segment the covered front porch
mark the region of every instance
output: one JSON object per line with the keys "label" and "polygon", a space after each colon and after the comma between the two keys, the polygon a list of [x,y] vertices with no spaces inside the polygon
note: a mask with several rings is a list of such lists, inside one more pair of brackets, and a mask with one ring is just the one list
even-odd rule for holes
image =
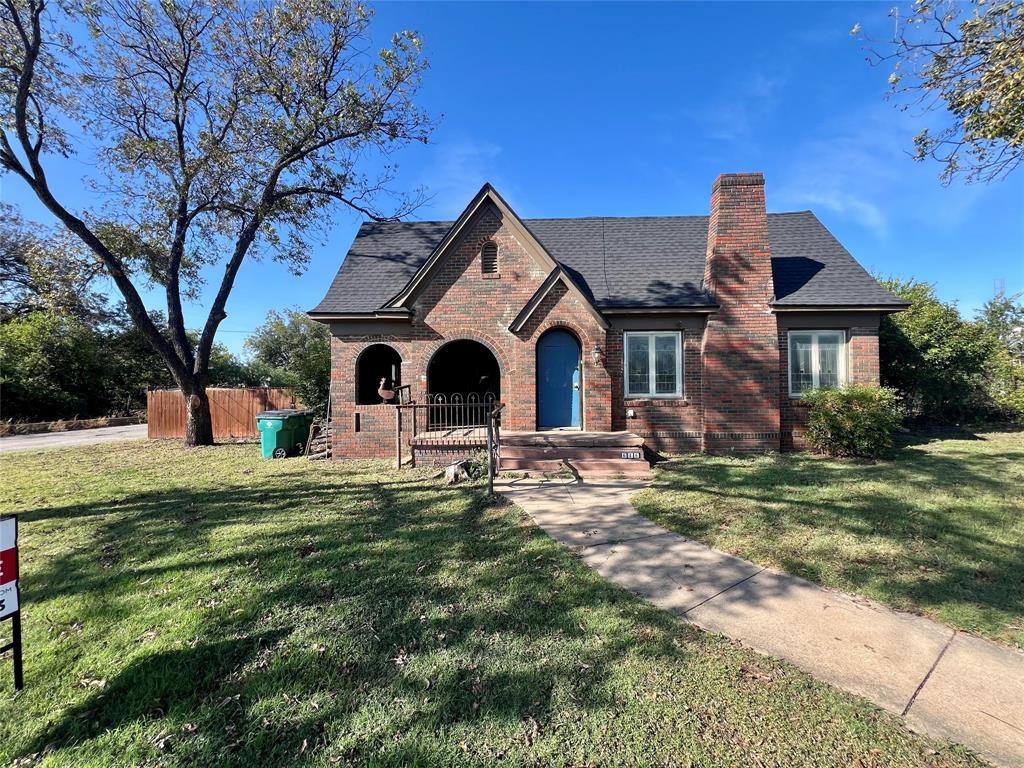
{"label": "covered front porch", "polygon": [[[528,474],[545,474],[565,471],[590,476],[618,476],[645,477],[649,475],[650,465],[643,438],[631,432],[589,432],[571,428],[528,431],[501,429],[501,421],[504,405],[500,403],[460,404],[412,404],[397,406],[396,467],[405,464],[401,451],[403,443],[408,443],[408,464],[414,467],[418,462],[441,463],[458,459],[478,451],[487,451],[492,472],[524,472]],[[402,429],[409,430],[405,439]]]}

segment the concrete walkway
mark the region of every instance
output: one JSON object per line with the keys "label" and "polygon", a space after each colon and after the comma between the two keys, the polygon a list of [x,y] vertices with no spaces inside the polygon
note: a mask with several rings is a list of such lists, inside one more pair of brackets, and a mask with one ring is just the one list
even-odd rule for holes
{"label": "concrete walkway", "polygon": [[497,482],[494,489],[528,512],[545,531],[580,555],[588,565],[609,580],[707,630],[722,633],[768,655],[787,660],[821,680],[868,699],[885,709],[903,716],[916,731],[962,743],[996,764],[1024,767],[1024,654],[956,631],[925,618],[898,612],[861,598],[848,596],[715,550],[663,529],[636,512],[629,499],[647,483],[635,481],[586,482],[525,479]]}
{"label": "concrete walkway", "polygon": [[147,424],[119,426],[24,435],[16,435],[0,438],[0,453],[93,444],[143,438],[147,438]]}

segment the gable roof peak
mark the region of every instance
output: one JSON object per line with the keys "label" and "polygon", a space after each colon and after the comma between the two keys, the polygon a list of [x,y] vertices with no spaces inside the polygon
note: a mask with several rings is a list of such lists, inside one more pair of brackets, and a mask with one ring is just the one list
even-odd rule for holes
{"label": "gable roof peak", "polygon": [[408,308],[426,280],[433,272],[442,256],[480,209],[485,200],[489,200],[496,208],[522,245],[547,271],[560,273],[567,285],[596,315],[600,314],[590,298],[570,274],[562,270],[562,266],[551,254],[519,216],[489,182],[485,182],[478,192],[444,235],[402,290],[388,301],[386,306],[390,308]]}

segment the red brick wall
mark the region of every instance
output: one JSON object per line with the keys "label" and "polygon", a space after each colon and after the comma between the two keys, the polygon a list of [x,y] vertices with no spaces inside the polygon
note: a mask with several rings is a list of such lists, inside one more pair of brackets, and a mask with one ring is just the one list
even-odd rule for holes
{"label": "red brick wall", "polygon": [[[402,383],[411,385],[414,400],[426,402],[428,364],[434,352],[451,339],[474,339],[489,348],[498,360],[501,373],[501,396],[506,405],[502,427],[507,430],[532,430],[536,429],[535,344],[541,335],[554,328],[566,328],[581,341],[583,369],[583,418],[586,431],[608,431],[611,427],[611,379],[604,364],[594,362],[593,348],[607,346],[606,332],[578,298],[562,285],[557,283],[518,334],[508,331],[511,323],[543,282],[549,271],[527,249],[495,207],[487,203],[448,252],[414,304],[415,319],[407,326],[399,325],[390,333],[360,334],[351,324],[332,328],[332,395],[334,451],[336,457],[394,457],[394,415],[384,415],[380,406],[356,406],[356,357],[371,343],[387,343],[397,350],[402,359]],[[490,238],[499,244],[499,278],[481,275],[480,246]],[[354,414],[360,413],[360,435],[354,432]]]}
{"label": "red brick wall", "polygon": [[712,189],[705,282],[721,309],[707,321],[703,339],[703,449],[712,452],[751,452],[780,449],[780,417],[778,403],[779,362],[776,319],[769,306],[774,293],[762,174],[731,174],[718,177]]}
{"label": "red brick wall", "polygon": [[[615,328],[608,332],[608,370],[616,372],[612,379],[613,429],[629,431],[640,435],[651,448],[658,451],[681,452],[700,450],[702,433],[701,416],[701,343],[702,331],[698,328],[675,329],[682,333],[683,355],[683,398],[657,398],[625,399],[624,360],[624,329]],[[644,330],[667,330],[661,328],[651,327]],[[634,413],[633,419],[626,416],[629,411]]]}
{"label": "red brick wall", "polygon": [[779,396],[781,420],[781,449],[786,450],[804,450],[807,446],[805,438],[807,411],[800,398],[793,398],[789,394],[788,364],[788,335],[790,330],[843,330],[846,334],[846,352],[847,380],[851,383],[879,386],[878,332],[880,316],[874,313],[853,314],[819,313],[800,313],[796,315],[783,314],[779,316],[778,341],[781,373],[779,385]]}

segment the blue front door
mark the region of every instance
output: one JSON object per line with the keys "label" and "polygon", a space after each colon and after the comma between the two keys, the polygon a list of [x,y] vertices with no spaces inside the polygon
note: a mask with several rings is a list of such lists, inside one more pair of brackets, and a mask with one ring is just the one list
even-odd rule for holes
{"label": "blue front door", "polygon": [[557,330],[544,334],[537,346],[537,401],[538,411],[537,420],[538,428],[572,427],[579,428],[581,424],[581,346],[570,332]]}

